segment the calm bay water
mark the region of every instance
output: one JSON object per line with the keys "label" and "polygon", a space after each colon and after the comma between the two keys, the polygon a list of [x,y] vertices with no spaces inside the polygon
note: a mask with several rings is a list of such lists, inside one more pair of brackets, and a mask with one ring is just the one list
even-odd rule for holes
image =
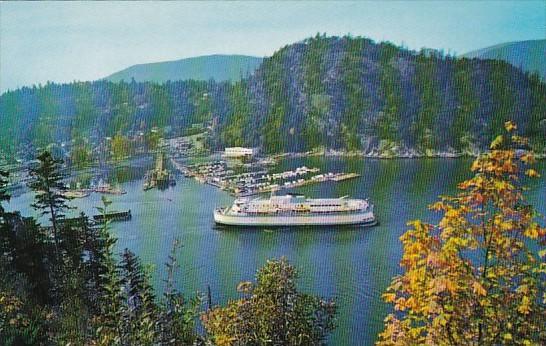
{"label": "calm bay water", "polygon": [[[231,204],[233,198],[223,191],[180,176],[175,187],[164,191],[154,190],[142,191],[142,175],[151,162],[140,162],[138,166],[117,171],[123,189],[127,191],[126,195],[109,197],[113,202],[111,209],[123,210],[132,209],[132,221],[113,224],[113,231],[119,239],[117,245],[120,251],[127,247],[139,255],[144,263],[154,265],[156,269],[153,277],[155,286],[161,288],[165,272],[163,263],[167,260],[173,239],[179,238],[183,246],[178,256],[180,267],[177,279],[179,288],[188,296],[197,291],[205,293],[208,284],[211,288],[213,303],[224,303],[231,298],[237,298],[236,286],[238,282],[252,280],[256,271],[267,259],[285,256],[300,270],[300,290],[335,298],[339,307],[338,326],[329,343],[335,345],[368,345],[373,343],[383,326],[383,320],[389,309],[380,299],[392,276],[400,272],[399,263],[402,249],[399,238],[407,228],[406,222],[417,218],[435,222],[440,216],[427,210],[427,205],[435,201],[438,195],[455,193],[456,184],[470,176],[468,159],[436,159],[390,160],[331,158],[286,159],[278,169],[292,169],[302,165],[321,168],[323,172],[338,171],[356,172],[362,174],[360,178],[348,181],[307,186],[293,190],[311,197],[338,197],[346,195],[357,198],[370,198],[375,205],[375,213],[381,224],[372,228],[352,227],[335,227],[315,229],[260,229],[228,230],[215,227],[212,214],[214,207]],[[536,165],[543,178],[533,181],[527,196],[542,214],[546,214],[546,161]],[[22,211],[23,215],[35,215],[29,206],[33,197],[31,193],[26,193],[12,199],[7,208]],[[100,195],[94,194],[87,198],[74,200],[72,204],[88,214],[97,214],[95,207],[100,205]]]}

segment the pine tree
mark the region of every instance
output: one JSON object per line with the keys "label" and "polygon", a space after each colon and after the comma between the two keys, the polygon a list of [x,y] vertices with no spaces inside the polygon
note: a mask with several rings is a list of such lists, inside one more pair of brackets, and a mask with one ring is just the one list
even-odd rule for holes
{"label": "pine tree", "polygon": [[2,170],[0,170],[0,222],[3,222],[3,218],[5,210],[4,209],[2,203],[10,200],[10,197],[7,192],[8,176],[9,176],[8,172],[6,172]]}
{"label": "pine tree", "polygon": [[201,319],[207,332],[212,338],[212,342],[217,345],[319,345],[324,343],[328,335],[334,328],[334,320],[336,312],[336,307],[334,302],[321,299],[315,296],[301,293],[297,290],[295,282],[297,275],[295,268],[288,263],[283,257],[281,260],[268,261],[266,265],[258,271],[256,284],[249,282],[239,283],[238,290],[246,295],[244,298],[231,302],[225,307],[217,307],[203,314]]}
{"label": "pine tree", "polygon": [[47,309],[42,306],[48,302],[49,280],[47,270],[44,264],[44,259],[47,255],[43,234],[32,218],[22,218],[18,212],[6,212],[1,203],[10,199],[6,190],[8,173],[0,170],[0,339],[3,345],[21,345],[46,344],[48,339],[45,326]]}
{"label": "pine tree", "polygon": [[7,183],[7,173],[0,171],[0,254],[1,256],[0,265],[7,272],[23,274],[27,289],[31,294],[32,300],[43,305],[49,301],[48,292],[50,285],[44,260],[48,258],[48,249],[46,244],[45,235],[40,228],[32,218],[24,218],[17,212],[7,213],[2,205],[1,201],[9,201],[10,197],[5,190]]}
{"label": "pine tree", "polygon": [[3,206],[3,202],[9,201],[10,197],[6,191],[8,180],[7,182],[8,173],[4,171],[0,170],[0,254],[4,260],[9,257],[9,253],[11,250],[10,241],[10,237],[11,233],[6,218],[5,214],[5,210]]}
{"label": "pine tree", "polygon": [[59,221],[65,217],[64,213],[71,208],[66,204],[69,199],[62,194],[67,190],[63,182],[64,176],[61,172],[61,168],[62,160],[55,160],[48,151],[43,151],[37,158],[39,162],[38,166],[30,170],[30,174],[33,180],[29,185],[35,193],[35,201],[32,205],[35,209],[41,211],[41,215],[49,215],[52,225],[55,248],[56,259],[60,260],[60,250],[59,246],[60,240],[59,227],[60,229]]}
{"label": "pine tree", "polygon": [[197,335],[195,332],[195,319],[198,315],[198,309],[202,300],[198,297],[187,301],[182,294],[176,290],[174,278],[178,268],[178,264],[176,258],[176,253],[180,246],[179,240],[174,240],[171,253],[166,264],[167,270],[167,277],[165,280],[165,288],[160,307],[160,312],[158,317],[159,337],[159,343],[163,345],[193,345],[197,339]]}
{"label": "pine tree", "polygon": [[123,293],[123,302],[124,306],[121,317],[123,339],[127,341],[130,345],[137,344],[153,344],[156,337],[155,322],[157,315],[157,308],[154,301],[153,289],[149,283],[149,279],[137,256],[129,250],[125,249],[121,256],[121,261],[118,267],[121,280],[120,282]]}
{"label": "pine tree", "polygon": [[99,306],[100,300],[105,293],[105,285],[107,281],[107,277],[110,263],[115,260],[112,257],[112,249],[117,240],[111,236],[106,223],[99,228],[93,226],[85,222],[85,231],[84,250],[88,257],[85,263],[85,273],[87,277],[88,291],[88,297],[90,305],[96,310]]}
{"label": "pine tree", "polygon": [[[113,249],[116,241],[110,234],[110,220],[105,218],[106,222],[101,225],[99,238],[102,244],[103,250],[97,253],[100,255],[95,259],[97,262],[96,272],[91,275],[99,274],[95,282],[98,286],[97,293],[99,294],[98,301],[99,312],[92,322],[95,329],[95,339],[97,344],[102,345],[109,345],[113,344],[118,345],[122,343],[123,337],[121,322],[121,316],[123,312],[123,301],[122,282],[113,253]],[[108,213],[108,208],[111,202],[103,196],[102,201],[103,205],[97,208],[100,213],[104,216]]]}

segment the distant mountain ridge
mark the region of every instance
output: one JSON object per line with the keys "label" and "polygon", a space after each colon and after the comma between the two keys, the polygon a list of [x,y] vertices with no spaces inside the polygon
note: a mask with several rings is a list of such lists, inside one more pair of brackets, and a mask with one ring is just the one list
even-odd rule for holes
{"label": "distant mountain ridge", "polygon": [[237,81],[253,73],[261,63],[264,58],[244,55],[227,55],[217,54],[215,55],[210,55],[187,58],[178,60],[134,65],[108,76],[104,79],[114,82],[124,81],[129,82],[133,79],[138,82],[152,82],[163,83],[168,81],[183,80],[191,80],[206,81],[212,79],[218,82],[227,81]]}
{"label": "distant mountain ridge", "polygon": [[546,39],[540,40],[529,40],[504,43],[480,49],[463,54],[462,56],[468,58],[493,59],[503,60],[527,72],[537,72],[543,80],[546,80]]}

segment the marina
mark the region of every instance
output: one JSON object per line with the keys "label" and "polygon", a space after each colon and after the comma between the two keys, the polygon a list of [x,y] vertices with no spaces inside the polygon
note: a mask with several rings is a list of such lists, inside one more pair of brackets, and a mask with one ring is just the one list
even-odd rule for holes
{"label": "marina", "polygon": [[233,196],[238,197],[243,197],[300,187],[313,184],[328,182],[338,182],[359,177],[358,173],[332,172],[318,174],[321,170],[315,167],[310,168],[304,165],[291,170],[287,170],[278,172],[273,172],[268,167],[264,167],[260,165],[253,166],[259,170],[249,171],[240,170],[238,173],[235,169],[229,166],[228,162],[219,160],[206,163],[187,165],[183,165],[172,159],[173,164],[184,176],[193,178],[199,182],[211,185],[228,192]]}

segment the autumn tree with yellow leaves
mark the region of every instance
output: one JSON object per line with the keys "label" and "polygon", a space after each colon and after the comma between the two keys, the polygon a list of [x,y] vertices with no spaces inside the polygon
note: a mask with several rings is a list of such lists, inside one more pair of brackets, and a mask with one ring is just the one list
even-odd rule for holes
{"label": "autumn tree with yellow leaves", "polygon": [[404,249],[401,265],[404,273],[395,277],[384,295],[384,300],[394,306],[394,312],[385,318],[385,328],[379,337],[378,345],[498,345],[503,344],[546,345],[546,229],[539,224],[541,216],[524,199],[524,180],[540,176],[531,166],[534,161],[533,154],[526,150],[527,140],[517,135],[515,123],[508,122],[504,124],[507,132],[493,140],[489,151],[476,159],[471,168],[475,175],[457,186],[460,191],[455,197],[441,197],[440,201],[430,206],[432,210],[444,213],[441,221],[435,225],[417,221],[409,222],[411,228],[401,238]]}

